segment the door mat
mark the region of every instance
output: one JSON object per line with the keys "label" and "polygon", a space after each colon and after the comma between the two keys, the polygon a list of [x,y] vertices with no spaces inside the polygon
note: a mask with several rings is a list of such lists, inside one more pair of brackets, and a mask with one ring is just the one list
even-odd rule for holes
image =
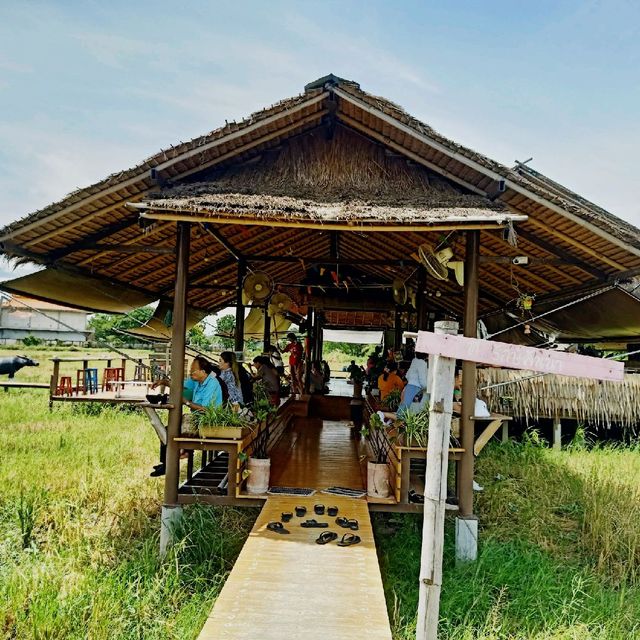
{"label": "door mat", "polygon": [[286,487],[271,487],[267,492],[268,494],[273,495],[281,495],[304,496],[312,496],[317,492],[313,489],[308,488]]}
{"label": "door mat", "polygon": [[348,497],[356,498],[360,498],[366,496],[366,491],[361,489],[353,489],[341,487],[330,487],[322,491],[322,493],[330,494]]}

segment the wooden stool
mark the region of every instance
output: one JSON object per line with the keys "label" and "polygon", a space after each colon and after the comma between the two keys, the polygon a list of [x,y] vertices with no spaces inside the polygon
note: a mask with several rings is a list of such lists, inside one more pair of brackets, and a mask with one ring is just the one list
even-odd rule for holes
{"label": "wooden stool", "polygon": [[149,368],[140,361],[138,361],[135,367],[134,376],[134,381],[149,381]]}
{"label": "wooden stool", "polygon": [[66,395],[71,396],[73,392],[72,382],[70,376],[62,376],[56,389],[56,395]]}
{"label": "wooden stool", "polygon": [[114,386],[113,383],[115,382],[124,381],[124,368],[120,367],[114,368],[105,368],[103,372],[102,385],[102,391],[112,391]]}
{"label": "wooden stool", "polygon": [[98,391],[98,383],[97,368],[88,368],[86,369],[81,369],[77,370],[76,381],[76,393],[79,394],[81,390],[85,396],[88,392],[93,393]]}

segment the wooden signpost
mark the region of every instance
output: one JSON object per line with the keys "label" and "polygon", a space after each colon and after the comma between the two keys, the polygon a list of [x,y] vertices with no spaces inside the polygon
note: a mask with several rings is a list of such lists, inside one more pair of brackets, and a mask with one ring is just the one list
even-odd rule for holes
{"label": "wooden signpost", "polygon": [[[437,640],[442,571],[448,455],[452,409],[455,363],[458,359],[518,369],[569,376],[621,381],[624,375],[624,363],[586,356],[458,336],[458,323],[445,321],[435,323],[435,333],[419,331],[415,351],[434,355],[425,484],[422,551],[419,586],[419,600],[416,633],[417,640]],[[473,456],[473,451],[466,451],[465,455]]]}

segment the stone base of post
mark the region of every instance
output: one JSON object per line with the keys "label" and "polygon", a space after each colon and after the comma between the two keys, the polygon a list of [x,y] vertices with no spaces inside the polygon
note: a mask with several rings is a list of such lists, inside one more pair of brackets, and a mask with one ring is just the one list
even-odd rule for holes
{"label": "stone base of post", "polygon": [[165,556],[174,539],[175,530],[182,516],[182,505],[163,505],[161,515],[160,546],[160,551],[161,557]]}
{"label": "stone base of post", "polygon": [[456,563],[472,562],[477,560],[478,550],[478,518],[474,516],[465,518],[461,517],[456,517],[455,522],[455,553]]}

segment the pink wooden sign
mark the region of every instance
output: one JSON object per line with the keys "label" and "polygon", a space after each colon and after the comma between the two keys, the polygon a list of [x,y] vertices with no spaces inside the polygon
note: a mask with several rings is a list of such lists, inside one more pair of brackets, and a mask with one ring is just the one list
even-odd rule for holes
{"label": "pink wooden sign", "polygon": [[435,334],[431,332],[420,331],[417,338],[416,351],[458,359],[517,369],[522,369],[568,376],[592,378],[596,379],[622,381],[624,374],[624,363],[587,356],[491,341],[452,335]]}

